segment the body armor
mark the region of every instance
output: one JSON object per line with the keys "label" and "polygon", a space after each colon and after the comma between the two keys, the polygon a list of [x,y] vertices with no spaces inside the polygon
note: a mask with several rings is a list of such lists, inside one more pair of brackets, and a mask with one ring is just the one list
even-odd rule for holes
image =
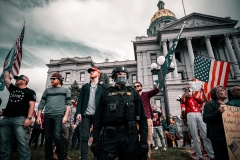
{"label": "body armor", "polygon": [[126,89],[122,90],[117,90],[113,87],[110,87],[107,91],[104,102],[104,124],[123,124],[127,125],[129,121],[135,121],[136,117],[135,110],[134,102],[133,89],[130,87],[126,87]]}

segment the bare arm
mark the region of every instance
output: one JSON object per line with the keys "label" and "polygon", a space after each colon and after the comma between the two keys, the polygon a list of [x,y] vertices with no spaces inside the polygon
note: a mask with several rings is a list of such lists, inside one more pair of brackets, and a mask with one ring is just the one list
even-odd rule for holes
{"label": "bare arm", "polygon": [[11,83],[10,75],[8,71],[6,70],[4,70],[4,81],[7,88],[9,88],[9,87]]}
{"label": "bare arm", "polygon": [[188,84],[187,89],[183,95],[182,95],[181,99],[184,101],[185,98],[190,89],[190,84],[189,86]]}
{"label": "bare arm", "polygon": [[[29,101],[29,108],[28,113],[28,117],[32,117],[34,111],[35,103],[34,101]],[[24,126],[25,128],[31,125],[31,120],[27,118],[26,119],[24,123]]]}
{"label": "bare arm", "polygon": [[204,98],[204,99],[200,101],[203,103],[208,101],[205,93],[203,87],[201,90],[203,94]]}

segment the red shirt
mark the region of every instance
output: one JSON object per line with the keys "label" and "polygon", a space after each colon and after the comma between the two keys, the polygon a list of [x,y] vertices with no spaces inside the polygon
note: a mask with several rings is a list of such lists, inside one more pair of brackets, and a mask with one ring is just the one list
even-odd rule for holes
{"label": "red shirt", "polygon": [[193,112],[199,112],[200,113],[201,112],[200,108],[198,104],[202,104],[201,99],[199,98],[190,97],[186,98],[186,113]]}
{"label": "red shirt", "polygon": [[139,97],[141,97],[145,112],[147,119],[151,118],[152,120],[153,116],[153,112],[150,104],[150,98],[154,96],[158,93],[159,90],[156,88],[154,88],[154,89],[147,92],[142,92],[141,96]]}

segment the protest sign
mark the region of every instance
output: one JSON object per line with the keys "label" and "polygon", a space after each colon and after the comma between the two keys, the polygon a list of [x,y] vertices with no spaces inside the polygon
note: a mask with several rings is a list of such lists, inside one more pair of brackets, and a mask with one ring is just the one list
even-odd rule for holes
{"label": "protest sign", "polygon": [[224,107],[225,111],[222,113],[222,117],[225,133],[229,157],[230,160],[240,160],[240,107],[237,107],[224,105]]}
{"label": "protest sign", "polygon": [[203,82],[197,81],[199,82],[189,82],[190,86],[190,91],[197,91],[201,90],[201,89],[203,86]]}

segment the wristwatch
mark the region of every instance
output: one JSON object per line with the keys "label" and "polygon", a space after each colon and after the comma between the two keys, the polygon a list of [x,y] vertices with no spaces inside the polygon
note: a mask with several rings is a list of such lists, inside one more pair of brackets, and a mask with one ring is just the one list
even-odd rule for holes
{"label": "wristwatch", "polygon": [[32,120],[32,117],[30,116],[26,117],[30,120]]}

